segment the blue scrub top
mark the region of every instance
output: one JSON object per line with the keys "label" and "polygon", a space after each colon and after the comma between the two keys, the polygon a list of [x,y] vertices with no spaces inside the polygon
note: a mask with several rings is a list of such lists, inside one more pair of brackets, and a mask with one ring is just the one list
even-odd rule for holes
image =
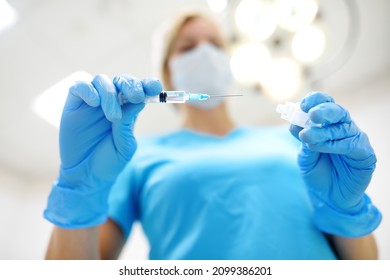
{"label": "blue scrub top", "polygon": [[133,158],[116,180],[109,199],[110,218],[118,224],[127,238],[130,233],[133,222],[139,219],[150,244],[150,259],[335,259],[335,255],[323,234],[313,225],[311,204],[296,162],[299,143],[290,134],[287,127],[265,127],[261,128],[243,127],[234,130],[224,137],[213,136],[183,129],[179,131],[161,136],[138,139],[138,148]]}

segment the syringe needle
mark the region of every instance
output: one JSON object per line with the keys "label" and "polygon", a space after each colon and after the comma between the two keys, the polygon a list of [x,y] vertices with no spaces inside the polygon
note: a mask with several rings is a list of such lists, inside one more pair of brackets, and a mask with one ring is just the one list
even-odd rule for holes
{"label": "syringe needle", "polygon": [[219,95],[211,95],[210,93],[210,98],[213,97],[231,97],[244,96],[241,94],[233,94]]}

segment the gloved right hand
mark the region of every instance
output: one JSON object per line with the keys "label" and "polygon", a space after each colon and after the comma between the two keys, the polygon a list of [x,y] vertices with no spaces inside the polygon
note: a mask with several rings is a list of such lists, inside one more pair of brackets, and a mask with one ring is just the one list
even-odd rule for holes
{"label": "gloved right hand", "polygon": [[[98,225],[106,221],[108,209],[107,200],[111,185],[133,155],[136,149],[136,141],[133,134],[133,126],[138,114],[144,107],[143,101],[146,95],[158,95],[162,89],[161,83],[156,80],[139,80],[127,75],[116,76],[112,81],[104,75],[97,75],[90,83],[78,82],[69,89],[69,93],[63,110],[60,128],[60,153],[61,163],[59,176],[52,188],[44,214],[45,218],[54,224],[63,228],[80,228]],[[130,103],[121,106],[118,97],[120,91]]]}

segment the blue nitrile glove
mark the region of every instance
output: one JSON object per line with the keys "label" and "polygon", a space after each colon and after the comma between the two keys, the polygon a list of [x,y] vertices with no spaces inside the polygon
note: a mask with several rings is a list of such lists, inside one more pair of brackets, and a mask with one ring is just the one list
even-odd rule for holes
{"label": "blue nitrile glove", "polygon": [[292,125],[290,129],[291,133],[303,142],[298,158],[299,166],[314,206],[314,221],[317,227],[324,232],[347,237],[359,237],[371,233],[381,223],[381,214],[365,193],[370,181],[376,165],[376,157],[373,149],[366,134],[359,129],[351,119],[349,113],[339,105],[335,104],[333,98],[323,93],[311,93],[301,101],[301,109],[309,114],[311,122],[322,126],[311,126],[305,129]]}
{"label": "blue nitrile glove", "polygon": [[[103,223],[107,218],[107,200],[111,185],[133,155],[136,149],[136,141],[133,135],[133,126],[138,114],[145,106],[143,102],[145,95],[158,95],[162,89],[161,83],[156,80],[138,80],[126,75],[117,76],[111,81],[107,76],[97,75],[91,83],[83,82],[78,82],[69,89],[69,93],[63,110],[60,128],[60,153],[61,163],[59,176],[52,189],[44,215],[46,219],[58,226],[65,228],[79,228],[93,226]],[[118,95],[121,91],[130,102],[120,107]]]}

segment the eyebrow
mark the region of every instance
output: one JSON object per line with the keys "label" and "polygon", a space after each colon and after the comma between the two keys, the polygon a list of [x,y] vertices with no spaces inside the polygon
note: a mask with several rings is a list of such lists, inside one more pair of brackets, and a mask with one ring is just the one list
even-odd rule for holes
{"label": "eyebrow", "polygon": [[180,42],[193,42],[195,39],[191,36],[185,36],[187,37],[182,37],[177,41]]}
{"label": "eyebrow", "polygon": [[[189,36],[182,37],[176,42],[185,43],[192,43],[197,40],[195,38],[191,35],[187,35]],[[207,37],[207,39],[214,42],[215,41],[219,42],[223,42],[224,41],[222,37],[218,36],[210,35],[212,36]]]}

